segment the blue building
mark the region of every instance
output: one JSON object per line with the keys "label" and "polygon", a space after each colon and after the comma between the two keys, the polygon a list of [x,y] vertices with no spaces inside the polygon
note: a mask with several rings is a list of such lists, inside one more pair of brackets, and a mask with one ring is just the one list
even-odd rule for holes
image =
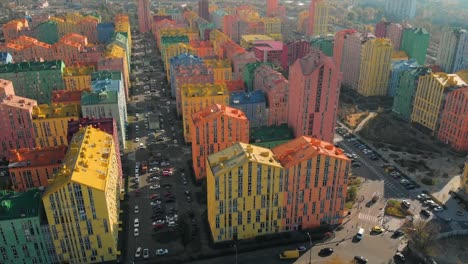
{"label": "blue building", "polygon": [[411,68],[419,67],[419,65],[416,59],[412,59],[408,60],[400,60],[392,62],[390,75],[387,93],[388,96],[393,97],[395,96],[396,91],[399,84],[399,79],[401,75],[401,73],[407,71]]}
{"label": "blue building", "polygon": [[194,65],[203,64],[203,59],[197,56],[192,55],[187,53],[183,53],[170,59],[170,68],[169,75],[170,73],[171,91],[171,95],[174,99],[176,96],[176,88],[174,76],[176,74],[173,74],[176,68],[181,65],[187,66],[190,65]]}
{"label": "blue building", "polygon": [[9,64],[7,63],[12,63],[12,58],[11,54],[10,54],[6,52],[0,52],[0,65]]}
{"label": "blue building", "polygon": [[243,111],[247,117],[249,121],[251,128],[264,126],[267,124],[268,116],[266,104],[266,97],[264,92],[260,90],[258,90],[251,92],[230,92],[230,106]]}
{"label": "blue building", "polygon": [[115,24],[113,23],[100,23],[97,25],[98,41],[100,43],[105,44],[109,43],[112,39],[113,35],[115,31]]}

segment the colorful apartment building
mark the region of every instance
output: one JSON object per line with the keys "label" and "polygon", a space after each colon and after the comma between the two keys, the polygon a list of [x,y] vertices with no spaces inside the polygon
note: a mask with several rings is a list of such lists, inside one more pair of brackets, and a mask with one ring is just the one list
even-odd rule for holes
{"label": "colorful apartment building", "polygon": [[12,80],[16,95],[29,98],[36,100],[40,104],[50,104],[51,100],[51,92],[54,90],[60,90],[64,89],[64,85],[62,77],[62,73],[65,66],[62,61],[55,61],[37,62],[31,61],[33,62],[23,62],[4,65],[0,66],[0,79]]}
{"label": "colorful apartment building", "polygon": [[[374,38],[374,36],[370,34],[355,32],[356,33],[350,32],[347,35],[346,33],[343,44],[343,49],[341,61],[341,71],[343,74],[343,85],[353,90],[357,90],[359,81],[361,62],[362,50],[363,44]],[[335,45],[339,45],[338,43]]]}
{"label": "colorful apartment building", "polygon": [[254,53],[251,51],[247,52],[242,52],[234,53],[231,58],[232,64],[232,71],[233,69],[232,76],[233,80],[240,81],[244,82],[243,81],[244,71],[246,67],[249,63],[255,63],[256,59]]}
{"label": "colorful apartment building", "polygon": [[282,69],[286,69],[288,65],[287,62],[287,46],[282,43],[284,42],[278,41],[254,41],[252,45],[252,50],[256,57],[258,62],[269,62],[281,67]]}
{"label": "colorful apartment building", "polygon": [[55,174],[61,166],[67,150],[65,144],[61,146],[37,148],[31,149],[27,148],[19,149],[15,149],[10,152],[8,168],[13,189],[17,192],[23,192],[35,188],[47,186],[49,181],[53,179]]}
{"label": "colorful apartment building", "polygon": [[445,30],[443,35],[440,40],[439,46],[439,50],[437,56],[437,64],[446,72],[450,73],[454,73],[461,70],[468,69],[468,33],[466,29],[456,28],[450,28]]}
{"label": "colorful apartment building", "polygon": [[193,124],[190,120],[192,114],[200,111],[213,104],[228,105],[229,103],[229,94],[226,85],[223,83],[212,84],[206,83],[208,84],[185,84],[179,87],[181,91],[182,112],[184,139],[186,143],[191,143],[193,130],[192,124]]}
{"label": "colorful apartment building", "polygon": [[60,105],[58,104],[65,105],[80,105],[81,101],[81,94],[87,90],[79,90],[75,91],[65,90],[58,90],[56,91],[52,91],[52,95],[51,104]]}
{"label": "colorful apartment building", "polygon": [[112,118],[116,120],[120,148],[123,150],[125,146],[125,138],[126,129],[125,131],[126,121],[126,102],[122,100],[121,96],[119,96],[119,92],[115,90],[108,90],[102,89],[89,92],[83,92],[81,99],[82,116],[85,118],[99,119],[104,118]]}
{"label": "colorful apartment building", "polygon": [[274,39],[266,35],[254,34],[252,35],[242,35],[240,41],[240,46],[245,49],[247,50],[250,49],[255,41],[274,41]]}
{"label": "colorful apartment building", "polygon": [[[200,57],[196,56],[197,54],[196,50],[191,46],[187,44],[183,43],[180,43],[169,46],[166,50],[164,60],[164,67],[166,71],[166,75],[167,81],[172,83],[171,71],[172,63],[174,63],[180,59],[184,58],[186,57],[181,55],[185,54],[186,56],[191,55],[201,59]],[[172,58],[173,59],[176,58],[173,62]]]}
{"label": "colorful apartment building", "polygon": [[26,192],[18,193],[7,191],[0,191],[0,234],[3,234],[0,238],[0,262],[7,264],[22,263],[29,264],[42,263],[59,264],[56,258],[55,249],[51,243],[51,239],[49,227],[44,219],[44,211],[41,199],[42,191],[35,189]]}
{"label": "colorful apartment building", "polygon": [[255,76],[255,72],[257,68],[263,65],[265,65],[269,67],[274,68],[274,65],[270,63],[259,62],[255,62],[253,63],[248,63],[245,65],[245,69],[243,71],[243,79],[245,83],[246,89],[248,91],[253,91],[254,89]]}
{"label": "colorful apartment building", "polygon": [[95,66],[74,66],[76,67],[70,66],[72,67],[65,67],[63,70],[63,80],[66,90],[73,90],[71,91],[80,90],[89,90],[91,87],[91,75],[95,70]]}
{"label": "colorful apartment building", "polygon": [[330,35],[313,37],[311,41],[311,46],[316,48],[320,50],[326,55],[330,57],[333,57],[334,43],[334,36],[329,34]]}
{"label": "colorful apartment building", "polygon": [[208,220],[214,242],[248,239],[258,236],[307,228],[314,228],[326,224],[340,224],[343,220],[344,202],[346,198],[347,179],[350,168],[350,162],[341,149],[335,148],[332,144],[306,137],[300,137],[285,144],[278,146],[272,150],[239,142],[230,147],[207,157],[207,182]]}
{"label": "colorful apartment building", "polygon": [[359,70],[360,71],[357,92],[362,95],[367,97],[370,96],[383,96],[387,95],[387,91],[390,72],[393,48],[390,39],[383,38],[372,39],[363,44],[362,49],[361,62]]}
{"label": "colorful apartment building", "polygon": [[264,17],[259,20],[264,23],[265,27],[265,34],[274,38],[278,36],[281,38],[282,38],[282,23],[281,18],[277,17]]}
{"label": "colorful apartment building", "polygon": [[160,46],[161,57],[165,58],[165,53],[168,48],[173,45],[176,44],[180,43],[189,44],[189,39],[187,35],[181,35],[183,36],[176,35],[178,36],[162,36],[161,39],[161,48]]}
{"label": "colorful apartment building", "polygon": [[204,65],[205,65],[212,70],[215,83],[229,81],[233,80],[232,74],[232,70],[231,61],[226,59],[227,60],[211,60],[205,59],[207,60],[203,60]]}
{"label": "colorful apartment building", "polygon": [[310,52],[310,42],[309,42],[305,40],[295,40],[290,42],[289,42],[285,45],[287,45],[288,57],[288,65],[289,65],[293,64],[296,60],[301,58],[303,57]]}
{"label": "colorful apartment building", "polygon": [[289,74],[288,121],[289,125],[293,130],[296,138],[303,135],[312,137],[329,142],[333,142],[333,138],[338,106],[338,101],[342,75],[339,69],[334,63],[332,58],[325,56],[321,51],[313,50],[303,58],[297,60],[294,64],[289,67]]}
{"label": "colorful apartment building", "polygon": [[50,20],[56,22],[58,25],[58,31],[60,37],[70,34],[80,34],[84,36],[88,39],[90,43],[98,43],[98,37],[97,26],[100,21],[100,19],[92,15],[88,15],[84,16],[80,14],[76,13],[66,13],[65,15],[60,17],[56,16],[51,18]]}
{"label": "colorful apartment building", "polygon": [[399,85],[401,74],[411,69],[419,67],[419,65],[416,60],[417,59],[413,59],[409,60],[398,60],[392,61],[391,66],[390,76],[389,79],[387,92],[387,96],[392,97],[394,97],[397,89]]}
{"label": "colorful apartment building", "polygon": [[211,59],[215,58],[215,55],[213,45],[210,40],[203,40],[205,41],[199,40],[189,41],[189,45],[195,50],[195,54],[200,57],[205,59]]}
{"label": "colorful apartment building", "polygon": [[[132,47],[132,38],[130,24],[128,15],[121,14],[117,14],[115,17],[114,21],[115,27],[115,32],[119,32],[123,34],[127,37],[128,45],[130,47]],[[130,50],[130,56],[131,54],[131,48]]]}
{"label": "colorful apartment building", "polygon": [[148,0],[139,0],[138,3],[138,17],[139,31],[142,33],[146,33],[150,31],[151,29],[151,23],[152,19],[151,14],[151,10],[150,1]]}
{"label": "colorful apartment building", "polygon": [[461,152],[468,151],[468,85],[449,93],[448,94],[445,100],[445,104],[440,119],[440,126],[438,132],[438,139],[444,143],[448,144],[453,150]]}
{"label": "colorful apartment building", "polygon": [[245,114],[240,110],[223,105],[215,104],[204,109],[196,113],[192,114],[191,120],[194,131],[192,134],[192,154],[193,168],[196,180],[203,180],[206,176],[206,158],[210,155],[226,148],[238,142],[249,143],[249,122]]}
{"label": "colorful apartment building", "polygon": [[429,47],[430,35],[425,29],[421,28],[411,28],[404,30],[402,38],[401,50],[405,51],[408,56],[417,60],[420,65],[424,65],[426,60],[426,56],[428,47]]}
{"label": "colorful apartment building", "polygon": [[420,76],[423,76],[430,73],[430,69],[426,67],[411,67],[405,71],[401,72],[398,78],[398,83],[396,88],[393,102],[392,111],[397,117],[405,121],[411,121],[411,114],[413,110],[413,105],[414,99]]}
{"label": "colorful apartment building", "polygon": [[387,35],[387,28],[390,23],[391,22],[388,22],[383,19],[382,20],[377,23],[376,22],[374,33],[377,38],[385,38]]}
{"label": "colorful apartment building", "polygon": [[35,145],[38,147],[51,147],[63,145],[67,145],[67,124],[69,120],[79,118],[81,109],[79,104],[58,105],[52,104],[51,105],[43,104],[42,105],[34,106],[32,111],[33,125],[35,137]]}
{"label": "colorful apartment building", "polygon": [[120,79],[108,79],[104,80],[96,80],[92,81],[91,87],[91,91],[94,92],[109,91],[113,92],[117,92],[117,93],[119,104],[122,108],[120,111],[122,115],[121,118],[124,118],[120,121],[116,121],[119,125],[122,121],[125,125],[128,121],[127,116],[127,107],[126,103],[125,92],[122,80]]}
{"label": "colorful apartment building", "polygon": [[298,13],[298,21],[296,30],[299,32],[304,34],[307,33],[307,24],[309,17],[309,11],[308,11],[305,10]]}
{"label": "colorful apartment building", "polygon": [[268,66],[262,65],[255,70],[254,89],[257,90],[261,90],[266,94],[267,112],[267,118],[266,126],[277,126],[288,123],[288,105],[289,83],[287,79],[282,74]]}
{"label": "colorful apartment building", "polygon": [[388,18],[396,20],[410,20],[414,18],[416,13],[416,4],[417,0],[386,0],[385,3],[385,16]]}
{"label": "colorful apartment building", "polygon": [[220,46],[216,55],[220,58],[224,59],[228,59],[232,60],[235,55],[242,54],[246,52],[246,50],[240,46],[240,45],[235,42],[231,40],[230,40],[223,42]]}
{"label": "colorful apartment building", "polygon": [[[357,31],[353,29],[347,29],[336,32],[334,37],[333,52],[333,58],[336,65],[341,69],[342,65],[342,61],[344,54],[344,47],[346,39],[351,35],[357,33]],[[343,77],[343,83],[344,81],[344,75]],[[350,55],[349,53],[348,56]],[[345,74],[344,72],[343,75]]]}
{"label": "colorful apartment building", "polygon": [[7,42],[20,36],[22,32],[23,31],[25,31],[29,30],[29,24],[27,19],[25,18],[21,18],[23,19],[18,19],[10,21],[3,25],[3,34],[5,41],[6,42]]}
{"label": "colorful apartment building", "polygon": [[411,116],[411,122],[416,123],[431,132],[432,135],[436,135],[440,124],[440,116],[443,109],[447,94],[448,94],[459,88],[467,85],[466,81],[456,74],[448,74],[439,72],[437,73],[433,73],[420,77],[413,104],[413,110]]}
{"label": "colorful apartment building", "polygon": [[116,155],[112,136],[100,130],[89,126],[76,133],[69,145],[69,149],[64,159],[64,166],[56,173],[55,178],[46,189],[42,198],[47,219],[49,223],[53,242],[59,262],[80,263],[98,263],[116,260],[119,253],[117,248],[120,202],[119,196],[120,184]]}
{"label": "colorful apartment building", "polygon": [[7,158],[11,150],[23,148],[35,148],[35,135],[33,127],[32,116],[33,107],[37,105],[37,101],[15,95],[14,87],[11,81],[0,79],[0,113],[9,113],[2,116],[3,122],[0,122],[0,139],[1,145],[0,152],[0,156]]}
{"label": "colorful apartment building", "polygon": [[307,35],[310,36],[320,36],[318,35],[325,36],[328,32],[329,9],[329,5],[328,1],[322,0],[311,0],[309,7],[309,14],[307,22]]}
{"label": "colorful apartment building", "polygon": [[211,15],[211,19],[212,23],[214,23],[216,28],[222,30],[223,28],[224,17],[227,15],[228,15],[227,12],[221,9],[217,9],[219,10],[215,10]]}
{"label": "colorful apartment building", "polygon": [[402,42],[403,32],[405,29],[404,25],[397,23],[391,23],[387,26],[386,35],[385,39],[386,38],[390,39],[391,42],[394,50],[400,50],[401,42]]}
{"label": "colorful apartment building", "polygon": [[179,66],[188,66],[203,65],[203,61],[200,57],[187,53],[182,53],[179,55],[177,55],[171,58],[170,59],[168,64],[169,68],[168,74],[168,78],[170,78],[171,89],[171,95],[173,98],[176,97],[177,93],[176,85],[175,80],[176,73],[175,73]]}
{"label": "colorful apartment building", "polygon": [[249,121],[250,127],[254,128],[264,126],[267,124],[268,118],[268,113],[266,105],[266,96],[263,90],[256,90],[251,92],[231,92],[229,105],[234,108],[238,109],[244,112],[247,117]]}
{"label": "colorful apartment building", "polygon": [[122,78],[125,90],[126,98],[129,99],[130,79],[130,73],[129,66],[125,49],[124,49],[117,45],[113,44],[108,45],[104,54],[104,58],[98,61],[97,66],[97,70],[100,71],[106,70],[109,71],[120,71],[122,74]]}
{"label": "colorful apartment building", "polygon": [[13,62],[11,54],[10,54],[7,52],[0,52],[0,65],[4,65],[10,63],[12,63]]}
{"label": "colorful apartment building", "polygon": [[53,21],[54,20],[51,20],[40,23],[34,30],[34,36],[36,37],[38,41],[52,45],[56,43],[59,39],[59,31],[57,22]]}

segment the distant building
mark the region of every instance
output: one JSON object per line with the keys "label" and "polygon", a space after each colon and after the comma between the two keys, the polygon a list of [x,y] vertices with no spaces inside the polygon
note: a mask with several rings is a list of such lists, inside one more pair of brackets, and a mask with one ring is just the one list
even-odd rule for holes
{"label": "distant building", "polygon": [[198,0],[198,15],[208,21],[210,21],[209,4],[209,0]]}
{"label": "distant building", "polygon": [[438,132],[438,139],[444,143],[449,144],[452,149],[461,152],[468,151],[468,85],[465,86],[450,93],[449,92],[445,100],[445,104],[443,107],[443,111],[440,118],[440,126]]}
{"label": "distant building", "polygon": [[448,73],[454,73],[460,70],[468,69],[468,34],[467,30],[459,28],[448,28],[444,33],[440,40],[439,49],[437,56],[437,64],[441,66],[444,71]]}
{"label": "distant building", "polygon": [[274,16],[277,14],[278,6],[279,8],[278,0],[267,0],[266,11],[266,16]]}
{"label": "distant building", "polygon": [[192,133],[192,153],[193,167],[196,179],[200,180],[206,177],[206,165],[205,163],[207,156],[222,150],[238,142],[249,143],[249,121],[243,112],[240,110],[222,105],[216,104],[196,113],[192,114],[191,122],[193,123],[194,133]]}
{"label": "distant building", "polygon": [[410,20],[414,18],[416,13],[416,4],[417,0],[386,0],[385,5],[385,14],[387,18],[394,20]]}
{"label": "distant building", "polygon": [[404,30],[402,40],[401,46],[401,50],[405,51],[409,57],[417,60],[420,65],[424,66],[426,59],[427,50],[429,46],[430,35],[425,29],[419,28],[408,29]]}
{"label": "distant building", "polygon": [[266,126],[268,119],[267,114],[265,93],[261,90],[257,90],[252,92],[234,92],[230,93],[230,101],[229,105],[234,108],[239,109],[246,115],[249,121],[250,127],[255,127]]}
{"label": "distant building", "polygon": [[34,35],[39,41],[52,45],[59,41],[59,32],[58,23],[55,21],[51,20],[38,24],[34,30],[35,34]]}
{"label": "distant building", "polygon": [[328,1],[322,0],[311,0],[309,8],[309,15],[307,25],[307,36],[325,36],[328,32],[329,9],[329,5]]}
{"label": "distant building", "polygon": [[98,43],[102,44],[106,44],[110,42],[111,41],[115,31],[115,24],[113,23],[100,23],[97,25]]}
{"label": "distant building", "polygon": [[141,33],[145,33],[150,31],[151,29],[151,13],[150,0],[139,0],[138,3],[138,16],[139,30]]}
{"label": "distant building", "polygon": [[[335,63],[339,69],[343,72],[342,67],[342,61],[344,54],[344,47],[346,39],[351,35],[357,33],[357,31],[353,29],[346,29],[348,30],[344,30],[338,31],[335,35],[335,36],[333,48],[333,58]],[[344,79],[343,77],[343,81],[344,83]]]}
{"label": "distant building", "polygon": [[280,41],[254,41],[252,45],[252,50],[256,57],[259,62],[269,62],[281,67],[283,69],[287,69],[288,64],[287,63],[287,47]]}
{"label": "distant building", "polygon": [[289,65],[293,64],[296,60],[301,58],[308,54],[310,51],[310,46],[311,48],[310,42],[309,42],[305,40],[294,40],[294,41],[287,43],[288,57],[288,65]]}
{"label": "distant building", "polygon": [[56,252],[52,240],[48,223],[45,219],[44,210],[41,199],[42,195],[42,191],[35,189],[20,193],[16,193],[8,191],[0,191],[0,232],[2,235],[2,241],[1,245],[2,253],[0,258],[2,263],[25,263],[29,264],[38,263],[45,263],[56,264],[60,263],[56,258]]}
{"label": "distant building", "polygon": [[[343,44],[343,48],[341,60],[341,66],[340,70],[343,74],[343,85],[351,89],[356,90],[358,89],[360,72],[361,66],[361,61],[363,45],[370,40],[376,38],[371,34],[362,33],[356,32],[350,32],[349,34],[345,34]],[[336,61],[338,64],[338,57],[336,57]],[[339,45],[337,42],[335,45]]]}
{"label": "distant building", "polygon": [[334,36],[332,35],[328,35],[324,36],[314,37],[311,41],[311,46],[315,47],[320,50],[326,55],[330,57],[333,57],[334,45]]}
{"label": "distant building", "polygon": [[419,65],[415,59],[410,59],[412,60],[397,60],[392,62],[391,65],[390,77],[389,79],[387,92],[387,96],[392,97],[394,97],[399,83],[402,72],[404,72],[410,70],[410,69],[419,67]]}

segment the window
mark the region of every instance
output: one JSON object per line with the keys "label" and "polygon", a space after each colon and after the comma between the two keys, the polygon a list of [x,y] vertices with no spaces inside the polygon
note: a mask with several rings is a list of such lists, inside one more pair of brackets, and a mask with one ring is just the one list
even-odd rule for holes
{"label": "window", "polygon": [[242,212],[239,212],[238,215],[238,225],[242,225]]}
{"label": "window", "polygon": [[310,213],[315,214],[316,212],[316,202],[313,202],[312,205],[312,212]]}
{"label": "window", "polygon": [[91,220],[87,220],[86,223],[87,227],[87,231],[89,235],[93,235],[93,229]]}
{"label": "window", "polygon": [[260,222],[260,209],[257,209],[256,212],[256,221],[257,223]]}
{"label": "window", "polygon": [[99,235],[96,236],[97,240],[97,243],[99,248],[102,248],[102,244],[101,239]]}
{"label": "window", "polygon": [[251,222],[251,211],[249,211],[251,210],[247,211],[247,223],[250,224]]}
{"label": "window", "polygon": [[325,208],[325,200],[321,200],[320,205],[320,213],[323,213]]}
{"label": "window", "polygon": [[216,217],[216,228],[220,228],[220,219],[218,214]]}

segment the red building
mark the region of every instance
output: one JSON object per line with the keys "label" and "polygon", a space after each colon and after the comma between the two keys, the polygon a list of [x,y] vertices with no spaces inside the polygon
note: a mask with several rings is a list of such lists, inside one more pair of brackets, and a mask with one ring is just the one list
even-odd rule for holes
{"label": "red building", "polygon": [[52,103],[55,104],[69,105],[72,104],[81,104],[81,96],[84,91],[89,91],[87,90],[78,90],[74,91],[68,90],[54,90],[56,91],[52,91]]}
{"label": "red building", "polygon": [[191,133],[192,139],[192,151],[193,167],[196,179],[200,180],[206,177],[206,159],[209,155],[222,150],[238,142],[249,143],[249,122],[245,114],[240,110],[222,105],[216,104],[191,115],[191,121],[195,132]]}
{"label": "red building", "polygon": [[289,125],[293,130],[296,137],[304,136],[311,136],[318,139],[329,142],[333,142],[334,131],[338,106],[338,101],[342,75],[332,58],[327,56],[318,50],[312,49],[310,53],[304,57],[296,61],[289,69],[289,96],[288,121]]}
{"label": "red building", "polygon": [[462,152],[468,151],[468,87],[463,87],[449,93],[448,94],[445,101],[445,105],[441,117],[440,125],[438,133],[438,139],[443,142],[450,145],[454,150]]}
{"label": "red building", "polygon": [[145,33],[150,31],[151,29],[151,24],[152,20],[150,6],[150,0],[139,0],[138,3],[138,16],[139,28],[140,32]]}
{"label": "red building", "polygon": [[310,52],[311,47],[310,42],[303,40],[296,40],[286,44],[287,48],[287,55],[288,65],[289,65],[293,64],[296,60],[303,57]]}
{"label": "red building", "polygon": [[259,62],[269,62],[281,67],[282,69],[286,69],[288,65],[287,59],[288,57],[287,46],[280,41],[268,41],[260,40],[258,41],[254,41],[252,45],[252,50],[255,54],[256,58]]}
{"label": "red building", "polygon": [[347,29],[339,31],[335,34],[334,40],[333,51],[333,57],[334,61],[338,68],[340,68],[343,54],[345,39],[351,34],[353,34],[357,32],[356,30],[352,29]]}

